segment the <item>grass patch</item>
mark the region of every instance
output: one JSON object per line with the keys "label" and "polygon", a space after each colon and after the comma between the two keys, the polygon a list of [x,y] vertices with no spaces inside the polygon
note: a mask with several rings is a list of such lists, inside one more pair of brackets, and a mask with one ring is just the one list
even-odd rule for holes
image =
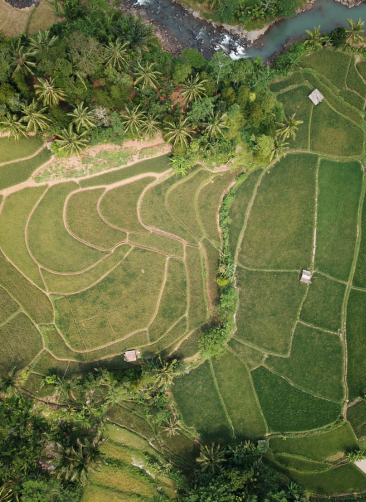
{"label": "grass patch", "polygon": [[138,218],[137,211],[137,205],[139,197],[148,184],[153,182],[156,178],[147,177],[130,184],[115,188],[106,192],[100,203],[100,211],[104,218],[111,224],[120,229],[133,232],[141,232],[146,233],[148,232],[141,224]]}
{"label": "grass patch", "polygon": [[301,61],[301,66],[307,67],[319,71],[319,73],[323,74],[335,85],[340,89],[346,86],[346,79],[350,63],[351,55],[342,53],[337,51],[320,50],[310,54],[309,56],[305,56]]}
{"label": "grass patch", "polygon": [[293,154],[286,157],[273,167],[270,172],[263,177],[252,209],[241,249],[239,255],[239,262],[244,265],[272,269],[276,268],[289,270],[305,268],[310,266],[311,260],[315,203],[315,177],[317,157],[309,154]]}
{"label": "grass patch", "polygon": [[166,254],[183,258],[184,256],[184,250],[183,246],[181,242],[169,237],[164,236],[156,233],[150,232],[151,233],[142,235],[129,233],[128,240],[131,244],[134,244],[154,250],[160,251]]}
{"label": "grass patch", "polygon": [[205,170],[197,170],[191,177],[183,179],[180,183],[177,183],[173,189],[167,195],[167,203],[169,208],[177,219],[190,231],[197,240],[202,239],[203,230],[198,219],[198,216],[195,201],[201,187],[208,183],[211,178],[211,176],[209,172]]}
{"label": "grass patch", "polygon": [[161,157],[145,160],[128,167],[122,168],[112,172],[104,174],[80,181],[80,186],[83,188],[95,186],[107,185],[119,182],[138,175],[148,173],[162,173],[172,168],[169,161],[169,155],[162,155]]}
{"label": "grass patch", "polygon": [[111,249],[117,244],[126,240],[126,233],[117,230],[111,227],[103,221],[98,213],[97,208],[98,201],[105,189],[95,189],[76,192],[68,199],[66,215],[66,221],[69,229],[74,235],[91,244],[106,249]]}
{"label": "grass patch", "polygon": [[314,493],[327,495],[347,492],[348,493],[364,490],[366,487],[366,477],[354,464],[349,464],[320,473],[302,473],[292,470],[288,472],[289,477],[297,483]]}
{"label": "grass patch", "polygon": [[8,3],[4,0],[0,0],[0,9],[1,13],[0,24],[0,31],[4,36],[11,37],[16,37],[23,33],[25,33],[28,19],[32,11],[35,7],[19,9],[14,8]]}
{"label": "grass patch", "polygon": [[260,367],[252,372],[252,376],[256,392],[270,431],[278,432],[303,431],[322,427],[336,420],[341,413],[341,405],[318,398],[301,391],[290,385],[287,381],[280,377],[273,374],[264,367]]}
{"label": "grass patch", "polygon": [[15,268],[10,264],[1,251],[0,254],[0,283],[8,292],[22,307],[36,323],[53,323],[53,308],[51,303],[46,294],[44,294],[41,290],[34,286]]}
{"label": "grass patch", "polygon": [[236,356],[243,360],[247,367],[251,370],[256,367],[262,364],[265,354],[262,352],[250,346],[244,344],[234,337],[232,337],[228,343],[228,347],[234,352]]}
{"label": "grass patch", "polygon": [[317,224],[317,239],[316,246],[315,267],[323,272],[347,282],[353,259],[357,235],[357,216],[362,185],[362,179],[363,175],[359,161],[343,163],[323,159],[320,164],[319,173],[319,190]]}
{"label": "grass patch", "polygon": [[[27,160],[14,162],[0,167],[0,190],[7,188],[11,186],[16,185],[25,181],[32,175],[34,171],[51,158],[51,154],[48,149],[44,149],[35,156]],[[1,149],[1,143],[0,145],[0,151]]]}
{"label": "grass patch", "polygon": [[187,285],[186,270],[183,262],[178,260],[170,259],[168,263],[168,270],[167,277],[157,314],[148,331],[150,341],[154,342],[161,338],[178,319],[184,315],[187,309]]}
{"label": "grass patch", "polygon": [[9,317],[19,310],[19,306],[10,296],[7,292],[6,290],[1,287],[0,288],[0,324],[4,323]]}
{"label": "grass patch", "polygon": [[285,78],[277,82],[271,83],[270,86],[270,90],[275,93],[277,93],[287,88],[288,87],[295,85],[303,81],[303,77],[301,71],[296,71],[292,73],[292,74]]}
{"label": "grass patch", "polygon": [[347,86],[351,89],[359,93],[361,96],[366,97],[366,85],[357,70],[353,61],[350,66],[350,67],[347,79]]}
{"label": "grass patch", "polygon": [[315,274],[312,278],[312,283],[310,287],[301,311],[300,318],[303,321],[328,330],[337,331],[341,328],[341,316],[342,304],[345,292],[345,285],[341,283],[332,280],[320,274]]}
{"label": "grass patch", "polygon": [[209,361],[207,361],[192,371],[190,373],[175,379],[174,385],[172,389],[174,397],[182,414],[185,424],[190,427],[195,427],[204,442],[217,441],[229,441],[233,439],[231,427],[227,419],[218,394],[213,378]]}
{"label": "grass patch", "polygon": [[45,187],[27,188],[8,196],[3,207],[0,218],[0,245],[3,251],[12,262],[17,267],[31,280],[38,286],[44,289],[44,285],[38,267],[29,254],[26,244],[25,237],[25,228],[29,214],[45,190]]}
{"label": "grass patch", "polygon": [[311,113],[313,106],[312,102],[310,101],[308,97],[312,90],[306,85],[300,85],[300,86],[280,94],[277,98],[284,106],[286,115],[291,115],[296,114],[296,120],[300,120],[303,121],[297,132],[295,141],[291,140],[289,148],[309,150],[309,124]]}
{"label": "grass patch", "polygon": [[30,220],[28,228],[28,240],[29,246],[33,254],[39,263],[45,267],[57,272],[77,272],[86,269],[95,263],[106,254],[95,250],[75,239],[66,231],[63,220],[63,210],[66,196],[78,188],[78,184],[71,182],[53,185],[46,193],[35,210]]}
{"label": "grass patch", "polygon": [[340,339],[337,335],[333,335],[316,330],[301,324],[297,324],[293,340],[290,357],[286,358],[278,357],[269,355],[265,362],[265,366],[269,369],[284,376],[289,379],[295,384],[307,391],[335,401],[340,401],[344,398],[343,375],[343,345]]}
{"label": "grass patch", "polygon": [[187,330],[187,320],[186,315],[172,327],[164,336],[154,343],[150,343],[145,347],[141,348],[142,357],[148,357],[153,356],[163,351],[168,354],[173,351],[179,340],[183,337]]}
{"label": "grass patch", "polygon": [[352,91],[348,90],[344,90],[340,91],[339,96],[343,98],[346,102],[358,109],[362,111],[364,110],[365,104],[365,99],[363,98],[359,95]]}
{"label": "grass patch", "polygon": [[353,285],[360,287],[366,287],[366,204],[364,201],[362,210],[361,231],[361,240],[360,247],[358,255],[357,263],[353,279]]}
{"label": "grass patch", "polygon": [[69,342],[72,348],[76,350],[91,349],[122,338],[135,331],[141,331],[147,327],[155,311],[164,273],[165,258],[152,252],[141,249],[134,249],[113,271],[100,282],[84,292],[57,300],[55,302],[57,325]]}
{"label": "grass patch", "polygon": [[277,452],[300,456],[319,461],[323,461],[332,456],[340,452],[346,452],[351,451],[357,448],[357,442],[349,424],[344,421],[340,426],[333,430],[324,433],[308,435],[307,436],[287,438],[285,441],[279,438],[270,439],[270,447],[273,452]]}
{"label": "grass patch", "polygon": [[29,26],[27,31],[27,35],[31,35],[36,33],[40,30],[46,30],[50,28],[53,24],[57,22],[57,18],[54,14],[54,10],[51,4],[46,1],[40,1],[39,5],[34,9]]}
{"label": "grass patch", "polygon": [[17,142],[13,140],[10,140],[6,137],[0,139],[0,164],[13,161],[34,155],[36,151],[42,148],[43,142],[40,138],[36,137],[29,137],[25,138],[23,137]]}
{"label": "grass patch", "polygon": [[362,129],[348,119],[336,112],[324,101],[314,108],[312,117],[311,134],[311,150],[319,153],[336,157],[354,157],[362,155],[363,150],[364,134]]}
{"label": "grass patch", "polygon": [[193,244],[197,243],[196,242],[193,236],[177,221],[169,210],[166,205],[167,192],[172,188],[177,181],[177,177],[173,175],[164,181],[150,188],[145,194],[141,202],[140,214],[144,224],[151,226],[180,237]]}
{"label": "grass patch", "polygon": [[121,405],[117,404],[111,408],[108,412],[108,418],[113,422],[119,425],[136,432],[144,437],[148,440],[154,438],[154,431],[146,420],[140,416],[135,412]]}
{"label": "grass patch", "polygon": [[211,304],[216,305],[219,301],[220,293],[220,289],[217,283],[218,267],[219,267],[220,253],[218,249],[212,245],[210,241],[205,238],[202,242],[205,251],[207,256],[207,260],[205,260],[205,270],[207,274],[208,292]]}
{"label": "grass patch", "polygon": [[366,423],[366,401],[361,401],[347,409],[347,418],[351,424],[357,436],[360,437],[364,435],[364,427]]}
{"label": "grass patch", "polygon": [[347,377],[349,392],[349,399],[351,401],[358,397],[363,395],[366,391],[366,368],[365,364],[366,352],[365,338],[366,326],[366,319],[365,315],[366,307],[366,293],[352,289],[351,291],[348,303],[346,332],[347,336],[348,366],[348,372]]}
{"label": "grass patch", "polygon": [[0,363],[2,373],[9,371],[16,365],[18,371],[26,367],[36,356],[43,349],[42,339],[40,334],[28,317],[23,313],[19,313],[7,323],[0,327]]}
{"label": "grass patch", "polygon": [[285,455],[279,454],[274,457],[277,462],[284,466],[298,471],[313,472],[321,472],[325,471],[329,469],[328,465],[323,463],[305,460],[291,455]]}
{"label": "grass patch", "polygon": [[198,345],[198,341],[202,335],[205,330],[207,329],[207,325],[204,325],[191,333],[180,345],[178,349],[174,352],[174,356],[179,359],[192,357],[196,355],[199,351]]}
{"label": "grass patch", "polygon": [[362,61],[356,65],[358,71],[361,76],[366,79],[366,61]]}
{"label": "grass patch", "polygon": [[256,184],[262,172],[261,170],[256,170],[249,175],[244,182],[240,184],[235,193],[235,197],[230,207],[229,214],[229,247],[233,256],[235,256],[236,249],[241,231],[244,223],[245,215]]}
{"label": "grass patch", "polygon": [[238,267],[237,272],[239,292],[239,308],[237,314],[237,326],[238,330],[234,336],[240,340],[251,344],[263,350],[285,355],[290,350],[292,332],[296,319],[299,307],[305,293],[305,287],[299,283],[298,273],[273,273],[248,271]]}
{"label": "grass patch", "polygon": [[256,398],[254,389],[249,371],[243,363],[229,352],[221,357],[214,359],[212,363],[220,392],[234,429],[236,440],[263,437],[266,432],[266,425]]}
{"label": "grass patch", "polygon": [[211,182],[202,187],[198,195],[197,203],[199,218],[203,226],[206,235],[219,246],[221,241],[221,232],[219,231],[218,220],[218,213],[223,195],[228,189],[238,173],[227,172],[223,174],[212,178]]}
{"label": "grass patch", "polygon": [[42,270],[42,274],[49,291],[55,294],[71,294],[76,293],[84,289],[91,287],[95,282],[99,280],[121,261],[129,250],[131,249],[131,245],[121,245],[114,250],[111,254],[88,271],[74,275],[61,275],[50,273],[45,270]]}
{"label": "grass patch", "polygon": [[189,291],[189,302],[188,319],[189,329],[193,330],[203,324],[207,319],[209,313],[205,301],[206,293],[205,282],[203,276],[202,256],[197,248],[186,247],[186,262],[188,271]]}

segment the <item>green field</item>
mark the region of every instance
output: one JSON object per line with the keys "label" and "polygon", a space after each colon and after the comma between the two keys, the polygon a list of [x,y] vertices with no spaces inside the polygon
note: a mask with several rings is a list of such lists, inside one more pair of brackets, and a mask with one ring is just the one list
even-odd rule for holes
{"label": "green field", "polygon": [[[154,500],[159,485],[173,497],[174,489],[158,471],[156,480],[131,463],[131,455],[141,456],[141,451],[164,452],[165,458],[188,471],[198,453],[193,438],[203,443],[268,439],[271,448],[265,460],[285,476],[320,494],[366,489],[366,476],[345,460],[345,453],[356,449],[366,437],[366,339],[366,223],[365,130],[363,114],[366,90],[360,74],[366,73],[364,61],[356,66],[354,56],[325,49],[302,58],[297,71],[270,86],[287,113],[303,121],[285,156],[263,167],[250,162],[234,172],[197,166],[184,177],[174,174],[167,154],[118,169],[115,159],[103,158],[107,172],[74,181],[65,179],[32,181],[26,189],[18,183],[29,180],[36,168],[49,159],[49,153],[36,138],[15,144],[0,139],[0,375],[16,366],[19,371],[29,370],[24,388],[33,395],[47,395],[39,386],[43,377],[52,373],[64,378],[102,368],[130,369],[122,354],[129,349],[140,350],[142,361],[158,356],[185,361],[184,369],[169,390],[184,428],[180,437],[163,437],[162,429],[151,421],[143,404],[123,401],[109,409],[111,439],[104,448],[112,463],[91,476],[82,501],[125,500]],[[218,304],[222,290],[217,282],[225,234],[218,225],[221,202],[242,172],[228,216],[228,246],[235,263],[235,284],[239,306],[222,356],[206,360],[199,355],[199,340],[208,327],[218,321]],[[307,96],[316,87],[325,95],[322,103],[314,107]],[[303,268],[312,272],[311,284],[300,283]],[[126,450],[118,444],[124,438]],[[127,429],[141,436],[129,435]]]}

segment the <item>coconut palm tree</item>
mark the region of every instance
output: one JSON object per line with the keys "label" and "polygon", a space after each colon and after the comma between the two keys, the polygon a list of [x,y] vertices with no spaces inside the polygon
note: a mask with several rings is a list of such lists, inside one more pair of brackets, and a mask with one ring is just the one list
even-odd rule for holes
{"label": "coconut palm tree", "polygon": [[185,103],[189,103],[202,100],[203,97],[207,95],[203,84],[208,80],[201,80],[198,74],[195,78],[192,76],[188,78],[184,84],[182,84],[183,91],[181,94],[184,99]]}
{"label": "coconut palm tree", "polygon": [[298,126],[303,123],[303,121],[297,120],[295,118],[296,114],[291,115],[293,116],[285,116],[284,122],[282,123],[276,122],[276,124],[280,126],[277,130],[276,132],[277,136],[281,137],[283,139],[287,139],[291,137],[294,141],[296,137],[296,131],[298,130]]}
{"label": "coconut palm tree", "polygon": [[210,116],[208,120],[205,124],[205,130],[210,138],[217,138],[219,135],[223,136],[223,130],[228,128],[227,121],[228,123],[228,118],[227,114],[219,111]]}
{"label": "coconut palm tree", "polygon": [[129,44],[129,42],[122,44],[120,38],[117,38],[115,42],[110,42],[104,46],[106,57],[106,66],[110,65],[119,70],[119,71],[126,66],[127,55],[127,51],[126,49]]}
{"label": "coconut palm tree", "polygon": [[163,426],[163,430],[169,438],[170,437],[171,437],[179,435],[180,427],[178,420],[175,418],[171,418],[173,419],[169,419],[166,423],[168,424],[164,427]]}
{"label": "coconut palm tree", "polygon": [[137,134],[139,135],[143,127],[146,116],[145,112],[140,110],[141,104],[130,109],[126,106],[125,112],[121,114],[124,123],[125,129],[133,134]]}
{"label": "coconut palm tree", "polygon": [[22,121],[18,119],[17,115],[8,113],[7,114],[0,123],[1,129],[4,132],[9,132],[9,141],[12,136],[18,142],[21,136],[27,137],[26,131],[26,127],[20,122]]}
{"label": "coconut palm tree", "polygon": [[4,394],[8,397],[10,397],[17,393],[18,389],[20,385],[21,377],[21,372],[16,370],[16,366],[9,371],[5,377],[0,376],[0,394]]}
{"label": "coconut palm tree", "polygon": [[47,122],[51,121],[43,114],[47,111],[47,107],[40,109],[38,103],[33,99],[29,105],[22,105],[22,111],[24,114],[20,121],[27,124],[26,129],[27,131],[32,132],[44,131],[48,126]]}
{"label": "coconut palm tree", "polygon": [[88,131],[84,131],[80,134],[74,131],[73,124],[70,124],[68,129],[64,129],[58,134],[59,138],[55,140],[58,146],[59,146],[59,150],[64,152],[69,156],[76,154],[80,157],[82,152],[84,151],[88,143],[88,141],[85,137]]}
{"label": "coconut palm tree", "polygon": [[174,377],[176,372],[175,369],[175,365],[177,361],[175,358],[171,363],[167,362],[163,362],[159,356],[160,367],[155,370],[155,386],[158,388],[165,388],[173,384]]}
{"label": "coconut palm tree", "polygon": [[288,143],[285,142],[277,138],[276,138],[274,142],[274,146],[272,150],[271,151],[270,160],[269,158],[270,163],[274,157],[276,160],[283,156],[286,156],[286,152],[288,149]]}
{"label": "coconut palm tree", "polygon": [[347,19],[349,23],[350,27],[351,28],[346,30],[346,41],[349,45],[350,42],[354,43],[363,43],[364,41],[363,32],[364,34],[364,22],[359,19],[358,19],[357,23],[354,23],[352,19]]}
{"label": "coconut palm tree", "polygon": [[157,37],[153,34],[152,27],[144,24],[136,15],[130,18],[127,24],[124,19],[120,19],[115,25],[111,26],[111,31],[124,41],[129,42],[132,51],[138,54],[149,51],[149,45],[158,45]]}
{"label": "coconut palm tree", "polygon": [[7,484],[4,484],[0,489],[0,502],[7,502],[12,500],[13,496],[12,490],[7,487]]}
{"label": "coconut palm tree", "polygon": [[52,48],[58,39],[58,36],[54,36],[50,37],[50,30],[43,31],[39,30],[37,34],[30,38],[30,45],[34,52],[34,54],[40,54],[46,52],[51,48]]}
{"label": "coconut palm tree", "polygon": [[187,116],[184,120],[181,116],[178,121],[174,122],[167,122],[167,127],[164,128],[166,132],[164,137],[167,142],[175,145],[179,143],[183,146],[188,146],[188,138],[192,138],[192,129],[187,125],[188,119]]}
{"label": "coconut palm tree", "polygon": [[143,89],[148,88],[157,89],[158,82],[158,78],[162,73],[153,70],[153,66],[155,66],[156,62],[150,63],[146,63],[145,68],[140,61],[137,61],[136,68],[133,73],[136,78],[134,85],[136,86],[141,83]]}
{"label": "coconut palm tree", "polygon": [[57,105],[61,101],[65,101],[65,95],[66,97],[65,91],[60,88],[56,87],[55,82],[55,78],[50,78],[49,80],[38,77],[38,83],[34,85],[35,92],[39,100],[43,102],[43,105],[53,106]]}
{"label": "coconut palm tree", "polygon": [[77,132],[80,132],[81,128],[87,129],[88,130],[93,127],[96,127],[94,116],[94,112],[88,109],[88,107],[84,107],[84,103],[82,102],[74,109],[72,113],[68,113],[69,116],[72,117],[72,122],[76,127]]}
{"label": "coconut palm tree", "polygon": [[308,33],[308,38],[305,42],[304,45],[309,47],[313,49],[321,48],[323,45],[324,36],[320,33],[320,28],[321,26],[319,24],[318,28],[314,27],[313,31],[306,30],[307,35]]}
{"label": "coconut palm tree", "polygon": [[204,472],[208,470],[212,473],[218,473],[221,469],[221,464],[226,461],[224,457],[224,451],[221,450],[220,445],[215,446],[213,442],[211,447],[205,445],[201,446],[200,456],[196,460],[200,465],[202,471]]}
{"label": "coconut palm tree", "polygon": [[12,41],[10,50],[11,58],[11,64],[14,69],[14,74],[20,72],[26,75],[33,75],[33,71],[31,68],[37,66],[33,59],[35,52],[26,48],[22,43],[21,38],[16,41]]}
{"label": "coconut palm tree", "polygon": [[146,134],[149,138],[154,138],[157,133],[160,129],[160,124],[158,120],[157,119],[157,115],[155,114],[148,114],[142,125],[141,130],[142,133]]}

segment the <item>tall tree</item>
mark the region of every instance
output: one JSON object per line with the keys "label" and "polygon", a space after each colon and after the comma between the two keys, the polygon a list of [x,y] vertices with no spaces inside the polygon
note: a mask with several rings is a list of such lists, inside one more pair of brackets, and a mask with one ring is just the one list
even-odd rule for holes
{"label": "tall tree", "polygon": [[351,42],[355,44],[358,43],[363,43],[364,41],[363,32],[364,34],[364,22],[363,22],[360,17],[356,23],[351,19],[347,19],[350,26],[350,27],[351,28],[346,30],[346,41],[348,44]]}
{"label": "tall tree", "polygon": [[105,62],[107,66],[110,65],[119,70],[119,71],[126,66],[127,62],[127,49],[129,42],[123,44],[119,37],[116,41],[112,42],[111,41],[107,44],[104,47],[106,58]]}
{"label": "tall tree", "polygon": [[80,134],[74,131],[73,124],[70,124],[68,129],[64,129],[58,134],[59,138],[55,140],[57,145],[59,146],[59,150],[65,152],[66,155],[69,156],[76,154],[80,157],[82,152],[84,151],[87,145],[88,141],[85,137],[88,131],[84,131]]}
{"label": "tall tree", "polygon": [[21,378],[21,372],[16,370],[16,366],[9,371],[5,377],[0,376],[0,394],[4,394],[8,397],[12,397],[15,393],[16,394],[20,386]]}
{"label": "tall tree", "polygon": [[187,125],[188,120],[187,116],[184,120],[181,116],[178,121],[174,122],[167,122],[167,126],[165,128],[166,133],[165,134],[165,138],[168,143],[173,143],[174,145],[179,144],[182,146],[188,146],[188,138],[192,138],[192,129]]}
{"label": "tall tree", "polygon": [[32,132],[44,131],[48,126],[47,122],[51,122],[50,121],[45,114],[47,110],[47,106],[39,110],[39,105],[34,98],[29,105],[23,105],[22,108],[23,115],[20,121],[27,124],[26,129],[27,131]]}
{"label": "tall tree", "polygon": [[84,103],[82,102],[74,109],[72,113],[68,113],[69,116],[72,117],[72,124],[74,124],[78,133],[80,132],[81,128],[87,129],[88,130],[93,127],[96,127],[93,110],[92,112],[88,107],[84,107]]}
{"label": "tall tree", "polygon": [[41,54],[46,52],[55,45],[58,39],[58,36],[54,36],[50,37],[50,31],[48,30],[43,31],[39,30],[37,34],[31,37],[29,44],[33,50],[35,55]]}
{"label": "tall tree", "polygon": [[204,84],[208,80],[200,80],[198,73],[195,78],[192,76],[188,78],[184,84],[181,85],[183,90],[181,94],[184,99],[185,103],[189,103],[199,101],[203,99],[206,95]]}
{"label": "tall tree", "polygon": [[319,24],[318,28],[314,27],[313,31],[306,30],[307,35],[308,33],[308,37],[307,39],[304,43],[304,45],[309,47],[312,49],[322,48],[323,44],[324,37],[320,32],[320,28],[321,26]]}
{"label": "tall tree", "polygon": [[50,78],[49,80],[38,77],[38,83],[34,85],[35,92],[39,100],[43,102],[43,105],[53,106],[57,105],[61,101],[65,101],[65,95],[66,97],[65,91],[55,86],[55,78]]}
{"label": "tall tree", "polygon": [[276,123],[279,127],[276,132],[277,136],[281,137],[283,139],[287,139],[291,137],[294,141],[296,137],[296,133],[299,125],[303,124],[303,121],[295,119],[296,114],[295,113],[291,116],[285,116],[284,121],[283,123],[278,122]]}
{"label": "tall tree", "polygon": [[9,141],[12,136],[18,142],[21,136],[27,137],[26,128],[18,118],[17,115],[8,113],[0,122],[1,130],[4,132],[9,132]]}
{"label": "tall tree", "polygon": [[124,113],[120,113],[123,120],[126,131],[135,134],[139,135],[144,125],[146,118],[146,113],[140,110],[141,104],[130,109],[127,105]]}
{"label": "tall tree", "polygon": [[142,125],[141,130],[144,134],[145,134],[150,138],[154,138],[157,133],[160,129],[160,124],[158,120],[158,118],[156,114],[148,114]]}
{"label": "tall tree", "polygon": [[25,75],[33,75],[33,69],[37,64],[33,61],[35,52],[26,48],[22,43],[22,41],[20,38],[16,41],[12,40],[11,43],[11,63],[14,70],[14,74],[18,73],[16,72],[22,73]]}
{"label": "tall tree", "polygon": [[158,83],[158,79],[161,73],[153,69],[156,63],[155,62],[151,63],[146,63],[144,67],[139,60],[137,61],[136,68],[134,72],[134,76],[136,77],[134,84],[136,86],[141,83],[143,89],[148,88],[157,89]]}
{"label": "tall tree", "polygon": [[202,472],[209,471],[212,473],[218,473],[222,468],[221,464],[227,460],[224,457],[224,451],[220,449],[220,445],[215,446],[213,442],[210,447],[206,445],[201,446],[200,456],[196,460],[200,465]]}
{"label": "tall tree", "polygon": [[228,128],[228,118],[227,114],[218,111],[214,114],[212,113],[208,120],[205,124],[205,129],[208,134],[209,138],[216,138],[221,135],[223,137],[223,130]]}

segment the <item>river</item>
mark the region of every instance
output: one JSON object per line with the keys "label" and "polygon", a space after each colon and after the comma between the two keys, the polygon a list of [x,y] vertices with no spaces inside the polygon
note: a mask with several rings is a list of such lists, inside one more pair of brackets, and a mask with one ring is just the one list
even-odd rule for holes
{"label": "river", "polygon": [[264,60],[268,60],[270,56],[281,50],[282,46],[290,39],[297,39],[305,34],[305,30],[312,30],[314,26],[321,26],[321,32],[328,32],[339,26],[348,27],[347,18],[352,18],[355,22],[359,17],[366,21],[366,4],[362,4],[351,9],[333,0],[317,0],[313,8],[290,19],[280,21],[271,26],[265,34],[256,42],[252,45],[245,37],[233,36],[223,29],[214,27],[209,23],[193,16],[185,11],[180,5],[167,0],[127,0],[139,13],[144,14],[152,23],[158,26],[161,32],[175,42],[179,48],[193,47],[201,51],[206,57],[210,57],[216,49],[223,49],[234,59],[261,56]]}

